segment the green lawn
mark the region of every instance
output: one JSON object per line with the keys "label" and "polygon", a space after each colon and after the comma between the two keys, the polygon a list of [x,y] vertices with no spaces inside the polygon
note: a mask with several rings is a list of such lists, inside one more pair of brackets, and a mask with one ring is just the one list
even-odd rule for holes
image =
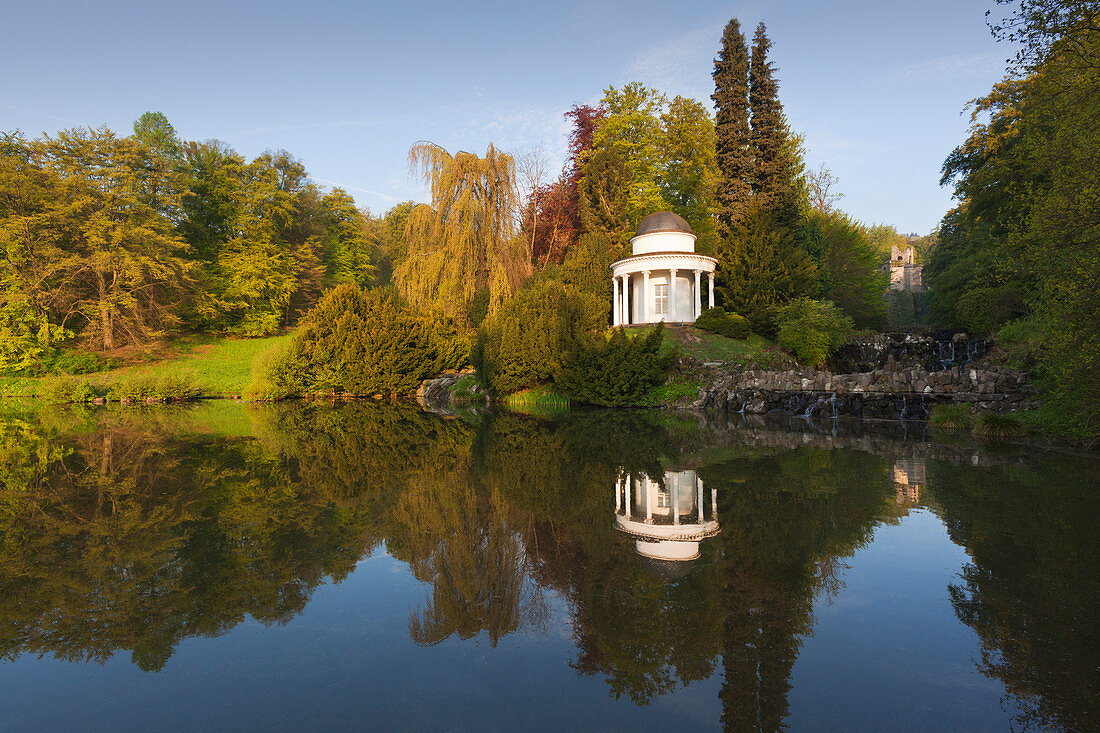
{"label": "green lawn", "polygon": [[[285,335],[254,339],[237,339],[209,336],[185,338],[173,343],[161,354],[162,358],[105,372],[80,376],[93,385],[103,385],[120,377],[142,375],[170,369],[193,374],[207,396],[240,396],[249,380],[252,361],[256,354],[276,344],[286,342],[292,335]],[[0,395],[32,397],[39,394],[41,378],[0,377]]]}
{"label": "green lawn", "polygon": [[779,366],[789,359],[775,347],[775,343],[752,332],[746,339],[731,339],[724,336],[692,327],[669,329],[669,339],[678,345],[682,354],[702,362],[723,362],[731,365],[746,366],[753,364],[768,368]]}

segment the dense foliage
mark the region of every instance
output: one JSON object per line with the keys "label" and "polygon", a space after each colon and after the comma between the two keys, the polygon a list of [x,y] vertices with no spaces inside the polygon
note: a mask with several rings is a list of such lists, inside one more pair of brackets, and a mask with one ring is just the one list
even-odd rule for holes
{"label": "dense foliage", "polygon": [[852,320],[831,301],[817,301],[806,298],[801,298],[777,309],[775,316],[779,343],[797,356],[800,361],[818,367],[823,366],[826,358],[847,340],[854,330]]}
{"label": "dense foliage", "polygon": [[471,360],[481,378],[498,393],[505,394],[552,381],[558,376],[567,354],[583,334],[602,329],[606,316],[604,309],[593,296],[585,294],[556,278],[538,279],[520,290],[508,301],[479,329]]}
{"label": "dense foliage", "polygon": [[147,342],[169,332],[186,329],[247,335],[266,335],[291,322],[315,302],[323,290],[340,282],[372,283],[379,240],[372,220],[339,188],[323,194],[308,178],[303,165],[285,153],[266,153],[250,162],[220,142],[182,142],[162,114],[149,112],[135,123],[133,136],[121,137],[106,129],[73,129],[30,141],[16,132],[0,135],[0,323],[0,370],[34,372],[48,363],[58,344],[77,337],[84,348],[107,350]]}
{"label": "dense foliage", "polygon": [[556,383],[557,389],[572,401],[585,404],[609,406],[624,406],[641,404],[651,390],[666,381],[675,356],[674,351],[661,354],[664,332],[661,323],[644,335],[632,338],[622,329],[615,329],[609,339],[598,336],[579,340],[566,356]]}
{"label": "dense foliage", "polygon": [[1095,172],[1100,166],[1100,34],[1096,3],[1067,2],[1023,2],[1015,14],[996,29],[1027,43],[1017,66],[1018,75],[1006,78],[974,104],[971,135],[944,163],[944,183],[953,182],[959,205],[945,216],[926,270],[937,318],[946,324],[980,334],[992,334],[1010,324],[1030,321],[1031,325],[1013,330],[1033,334],[1032,356],[1044,382],[1049,400],[1062,406],[1072,432],[1086,441],[1100,434],[1100,302],[1100,193]]}

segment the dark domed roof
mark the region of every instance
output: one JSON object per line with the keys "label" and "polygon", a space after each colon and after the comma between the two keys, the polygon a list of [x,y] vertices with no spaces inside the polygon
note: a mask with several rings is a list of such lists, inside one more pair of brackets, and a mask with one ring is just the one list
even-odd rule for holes
{"label": "dark domed roof", "polygon": [[670,211],[664,211],[651,214],[643,218],[639,224],[635,236],[660,232],[677,232],[693,234],[689,223],[678,215]]}

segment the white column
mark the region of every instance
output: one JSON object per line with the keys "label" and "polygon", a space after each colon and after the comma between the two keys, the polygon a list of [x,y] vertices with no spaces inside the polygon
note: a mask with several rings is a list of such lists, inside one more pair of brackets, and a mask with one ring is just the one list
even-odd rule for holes
{"label": "white column", "polygon": [[704,492],[701,479],[697,477],[696,479],[698,486],[698,519],[699,523],[703,523],[704,519]]}
{"label": "white column", "polygon": [[630,485],[629,480],[625,483],[625,517],[629,520],[631,517],[631,489]]}
{"label": "white column", "polygon": [[622,323],[625,325],[631,325],[630,292],[630,275],[628,273],[623,275],[623,291],[622,304],[623,310]]}
{"label": "white column", "polygon": [[694,272],[694,313],[693,320],[698,318],[701,314],[701,271],[697,269]]}
{"label": "white column", "polygon": [[645,270],[643,274],[643,316],[644,322],[648,323],[652,321],[652,302],[653,298],[650,283],[651,270]]}
{"label": "white column", "polygon": [[621,308],[620,307],[620,299],[619,278],[613,275],[613,288],[614,292],[613,299],[613,310],[612,314],[613,318],[613,326],[617,326],[620,325]]}
{"label": "white column", "polygon": [[646,505],[646,523],[653,523],[653,510],[655,489],[655,485],[653,481],[647,477],[648,478],[643,479],[646,489],[646,497],[645,501]]}
{"label": "white column", "polygon": [[668,316],[667,320],[671,322],[676,322],[676,289],[677,269],[670,269],[669,296],[669,301]]}
{"label": "white column", "polygon": [[678,526],[680,522],[679,505],[678,499],[679,497],[679,474],[673,474],[671,485],[671,502],[673,509],[674,524]]}
{"label": "white column", "polygon": [[714,272],[712,271],[708,273],[709,287],[709,308],[715,307],[714,294]]}
{"label": "white column", "polygon": [[622,495],[622,480],[620,479],[616,481],[615,488],[615,509],[617,515],[621,509]]}
{"label": "white column", "polygon": [[711,488],[712,514],[712,520],[716,520],[718,515],[717,512],[717,503],[716,499],[717,493],[716,489]]}

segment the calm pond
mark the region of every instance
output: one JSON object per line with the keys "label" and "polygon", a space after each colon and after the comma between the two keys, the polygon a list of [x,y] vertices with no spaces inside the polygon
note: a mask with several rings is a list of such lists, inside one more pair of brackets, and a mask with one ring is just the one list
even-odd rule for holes
{"label": "calm pond", "polygon": [[1093,457],[929,436],[919,426],[747,421],[738,417],[603,410],[537,417],[506,413],[449,417],[389,404],[253,406],[222,402],[186,408],[94,409],[3,407],[0,417],[0,728],[23,729],[508,729],[947,730],[1100,729],[1100,461]]}

